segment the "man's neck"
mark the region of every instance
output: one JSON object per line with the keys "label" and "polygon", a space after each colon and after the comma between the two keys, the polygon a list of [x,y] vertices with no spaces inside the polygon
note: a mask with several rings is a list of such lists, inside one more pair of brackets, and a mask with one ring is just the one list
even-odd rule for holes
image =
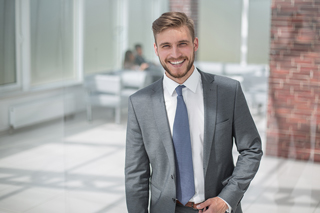
{"label": "man's neck", "polygon": [[180,78],[176,78],[172,76],[166,71],[165,74],[167,77],[176,82],[179,84],[183,84],[192,74],[194,71],[194,65],[192,65],[191,69],[188,71],[186,75]]}

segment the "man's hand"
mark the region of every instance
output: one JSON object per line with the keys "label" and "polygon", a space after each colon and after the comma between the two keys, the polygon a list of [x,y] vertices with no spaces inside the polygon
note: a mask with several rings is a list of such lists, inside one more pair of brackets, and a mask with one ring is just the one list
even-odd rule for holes
{"label": "man's hand", "polygon": [[[228,206],[222,199],[218,197],[213,197],[215,198],[211,198],[200,204],[197,207],[199,210],[200,208],[199,213],[225,213],[225,212],[228,208]],[[204,210],[201,210],[202,209]]]}
{"label": "man's hand", "polygon": [[146,63],[142,63],[140,66],[140,70],[142,71],[148,68],[150,66]]}

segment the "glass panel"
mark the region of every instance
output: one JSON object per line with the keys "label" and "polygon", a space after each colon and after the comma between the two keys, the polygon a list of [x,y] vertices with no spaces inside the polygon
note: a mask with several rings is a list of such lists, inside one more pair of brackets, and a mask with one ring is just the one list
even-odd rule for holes
{"label": "glass panel", "polygon": [[230,0],[220,1],[203,0],[199,2],[199,40],[198,61],[210,61],[223,62],[240,63],[240,53],[241,31],[241,23],[242,1],[234,1]]}
{"label": "glass panel", "polygon": [[137,0],[135,1],[129,1],[129,10],[128,41],[128,45],[129,49],[133,51],[136,44],[142,44],[143,54],[144,58],[149,62],[155,56],[153,45],[154,41],[153,34],[151,26],[153,21],[152,10],[152,1],[146,0]]}
{"label": "glass panel", "polygon": [[115,50],[116,45],[114,45],[115,41],[114,34],[115,36],[114,21],[116,17],[114,10],[116,2],[111,0],[89,0],[91,1],[85,1],[84,11],[85,9],[84,30],[84,73],[90,73],[99,72],[113,69],[115,66],[116,57]]}
{"label": "glass panel", "polygon": [[268,64],[269,60],[269,51],[270,33],[271,5],[270,7],[271,1],[269,0],[261,0],[257,1],[250,1],[249,8],[249,14],[248,19],[249,23],[248,40],[248,57],[247,55],[248,64]]}
{"label": "glass panel", "polygon": [[73,63],[73,0],[57,0],[53,1],[49,0],[31,0],[30,10],[31,10],[30,16],[31,28],[31,84],[35,85],[54,82],[64,80],[70,80],[75,78],[75,75]]}
{"label": "glass panel", "polygon": [[10,84],[16,83],[17,79],[16,75],[15,60],[16,60],[15,53],[15,1],[9,0],[0,0],[0,86]]}

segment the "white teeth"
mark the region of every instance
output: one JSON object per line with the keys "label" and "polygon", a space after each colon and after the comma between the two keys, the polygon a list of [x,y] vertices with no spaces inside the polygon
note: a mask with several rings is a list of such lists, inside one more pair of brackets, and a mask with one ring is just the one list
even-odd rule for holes
{"label": "white teeth", "polygon": [[178,64],[182,63],[184,60],[180,61],[174,62],[171,61],[170,63],[175,65]]}

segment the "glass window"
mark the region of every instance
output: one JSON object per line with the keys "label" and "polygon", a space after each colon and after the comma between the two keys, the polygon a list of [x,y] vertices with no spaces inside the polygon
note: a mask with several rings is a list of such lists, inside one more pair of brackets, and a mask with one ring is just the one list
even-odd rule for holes
{"label": "glass window", "polygon": [[269,64],[269,48],[270,36],[271,4],[271,0],[260,0],[258,1],[250,1],[249,10],[248,20],[249,24],[248,35],[248,54],[247,58],[249,65],[250,63],[257,64]]}
{"label": "glass window", "polygon": [[128,39],[128,48],[134,51],[135,44],[141,44],[143,49],[143,54],[146,60],[150,61],[155,56],[153,45],[154,41],[152,29],[151,27],[153,22],[153,9],[152,11],[153,2],[148,0],[138,0],[134,1],[129,1],[129,8],[130,8],[129,12]]}
{"label": "glass window", "polygon": [[41,84],[57,82],[63,80],[71,80],[75,78],[76,74],[74,68],[74,60],[73,29],[74,26],[73,21],[73,0],[30,0],[30,15],[31,37],[31,67],[30,82],[32,86]]}
{"label": "glass window", "polygon": [[116,14],[114,9],[116,6],[116,2],[111,0],[92,0],[88,1],[85,1],[84,10],[85,17],[84,20],[84,70],[85,74],[111,70],[115,67],[116,57],[116,49],[115,39],[116,31],[114,21],[115,23]]}
{"label": "glass window", "polygon": [[235,63],[239,63],[240,61],[241,30],[241,21],[242,5],[242,1],[235,1],[231,0],[219,1],[203,0],[199,2],[199,36],[199,42],[198,61],[211,61]]}
{"label": "glass window", "polygon": [[4,86],[16,83],[17,82],[17,78],[15,65],[16,61],[15,53],[15,1],[9,0],[0,0],[0,86]]}

